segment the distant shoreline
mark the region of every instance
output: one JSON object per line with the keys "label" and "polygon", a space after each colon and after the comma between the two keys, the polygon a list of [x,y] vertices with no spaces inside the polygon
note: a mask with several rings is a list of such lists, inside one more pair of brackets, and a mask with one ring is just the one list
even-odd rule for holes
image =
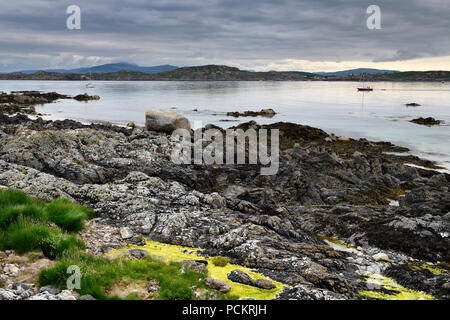
{"label": "distant shoreline", "polygon": [[[333,76],[322,76],[317,74],[305,72],[287,71],[251,72],[227,66],[208,65],[210,66],[188,67],[180,68],[173,70],[152,74],[136,71],[122,71],[102,73],[92,73],[86,74],[50,72],[40,71],[30,74],[16,72],[4,74],[0,74],[0,80],[22,80],[67,81],[360,81],[361,75]],[[383,81],[390,82],[443,82],[450,81],[450,71],[411,71],[409,72],[386,73],[380,74],[369,74],[365,75],[366,81],[373,82],[379,82]]]}
{"label": "distant shoreline", "polygon": [[[72,81],[70,82],[78,81],[82,81],[87,83],[90,81],[108,81],[112,82],[114,81],[137,82],[182,82],[324,82],[359,82],[358,80],[348,79],[325,79],[303,80],[288,79],[284,80],[269,79],[265,80],[239,79],[226,80],[224,79],[120,79],[122,78],[114,79],[97,79],[93,80],[65,79],[24,79],[2,78],[0,81]],[[375,80],[370,80],[365,82],[382,82],[403,83],[426,82],[450,82],[450,79],[446,80],[434,79],[400,80],[377,79]]]}

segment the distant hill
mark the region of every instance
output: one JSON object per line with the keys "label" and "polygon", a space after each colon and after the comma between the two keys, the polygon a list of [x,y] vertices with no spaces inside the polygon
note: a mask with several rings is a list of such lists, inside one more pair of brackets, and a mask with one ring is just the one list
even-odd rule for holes
{"label": "distant hill", "polygon": [[[409,71],[407,72],[401,72],[382,74],[368,74],[366,77],[366,81],[399,81],[397,82],[405,81],[446,81],[444,82],[450,81],[450,71]],[[360,81],[360,75],[349,75],[347,76],[336,76],[323,78],[323,80],[334,81]]]}
{"label": "distant hill", "polygon": [[[165,65],[146,67],[139,66],[135,64],[121,62],[123,63],[119,63],[107,64],[90,67],[71,69],[53,69],[43,70],[44,72],[55,73],[69,73],[84,74],[92,72],[93,73],[106,73],[124,71],[135,71],[149,74],[153,74],[177,69],[178,67],[170,65]],[[35,73],[41,70],[23,70],[25,71],[18,71],[25,74],[31,74]]]}
{"label": "distant hill", "polygon": [[270,80],[274,81],[287,80],[302,80],[311,79],[315,77],[313,73],[292,71],[280,72],[273,71],[265,72],[254,72],[241,70],[237,68],[220,65],[207,65],[203,66],[183,67],[175,70],[159,73],[151,76],[163,80],[206,80],[229,81],[243,80],[252,81],[259,81]]}
{"label": "distant hill", "polygon": [[[31,74],[27,74],[18,72],[6,74],[0,74],[0,80],[90,80],[145,81],[251,81],[315,81],[319,80],[338,81],[358,81],[361,75],[356,75],[325,77],[311,73],[290,71],[282,72],[273,71],[265,72],[253,72],[245,71],[232,67],[216,65],[207,65],[205,66],[185,67],[167,71],[151,74],[138,71],[124,71],[96,73],[91,74],[49,72],[39,71]],[[368,74],[365,80],[372,81],[450,81],[450,71],[433,71],[417,72],[414,71],[410,72],[404,72],[376,74]]]}
{"label": "distant hill", "polygon": [[207,65],[205,66],[185,67],[153,74],[146,73],[138,71],[122,71],[114,72],[92,73],[92,75],[88,73],[81,74],[72,72],[68,73],[52,72],[39,71],[31,74],[27,74],[18,72],[7,74],[0,74],[0,79],[9,80],[87,80],[89,78],[93,80],[108,80],[131,81],[169,81],[173,80],[188,81],[240,81],[286,81],[290,80],[294,81],[315,79],[317,76],[311,73],[303,72],[278,72],[274,71],[264,72],[254,72],[244,71],[233,67],[213,65]]}
{"label": "distant hill", "polygon": [[335,72],[318,72],[314,73],[323,76],[341,76],[360,75],[364,73],[367,74],[387,74],[396,73],[400,71],[386,70],[375,69],[365,68],[357,68],[359,69],[354,69]]}

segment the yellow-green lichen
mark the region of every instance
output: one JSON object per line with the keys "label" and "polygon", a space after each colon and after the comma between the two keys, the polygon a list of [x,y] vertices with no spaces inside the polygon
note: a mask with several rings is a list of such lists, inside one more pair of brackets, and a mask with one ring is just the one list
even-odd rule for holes
{"label": "yellow-green lichen", "polygon": [[440,268],[436,266],[431,265],[425,262],[421,263],[415,264],[408,265],[411,269],[416,271],[425,269],[428,270],[435,275],[440,275],[448,272],[444,269]]}
{"label": "yellow-green lichen", "polygon": [[[106,255],[117,257],[127,255],[130,249],[139,249],[147,251],[153,257],[159,260],[167,262],[179,262],[185,260],[201,260],[208,261],[207,267],[208,271],[208,276],[228,283],[232,286],[228,295],[232,296],[236,296],[240,298],[253,298],[257,300],[268,300],[272,299],[285,288],[289,286],[273,280],[259,273],[253,271],[243,266],[232,264],[228,264],[223,267],[213,265],[213,257],[206,258],[198,254],[202,249],[160,243],[153,241],[146,241],[146,245],[140,246],[129,245],[126,247],[114,250]],[[227,279],[227,274],[236,269],[246,272],[254,279],[263,279],[271,281],[276,285],[276,289],[268,290],[262,289],[238,283],[233,282]]]}
{"label": "yellow-green lichen", "polygon": [[392,291],[399,292],[397,293],[389,294],[374,290],[369,290],[359,291],[359,294],[366,297],[387,300],[433,300],[433,296],[427,294],[419,291],[408,289],[399,284],[393,279],[379,274],[375,274],[367,273],[367,279],[363,280],[367,285],[369,289],[381,288]]}

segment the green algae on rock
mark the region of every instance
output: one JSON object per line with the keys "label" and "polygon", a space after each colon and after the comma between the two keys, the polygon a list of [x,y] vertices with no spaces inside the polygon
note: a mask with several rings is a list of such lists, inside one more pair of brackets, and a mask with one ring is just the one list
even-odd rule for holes
{"label": "green algae on rock", "polygon": [[435,275],[439,275],[444,274],[449,272],[446,270],[437,266],[429,264],[429,263],[424,262],[422,263],[414,263],[409,265],[409,267],[413,270],[422,270],[424,269],[429,271],[433,274]]}
{"label": "green algae on rock", "polygon": [[[148,252],[154,258],[166,262],[180,262],[186,260],[199,260],[208,262],[207,267],[209,277],[215,278],[228,283],[232,286],[228,295],[232,296],[236,296],[240,298],[252,298],[258,300],[267,300],[274,299],[276,295],[282,292],[283,288],[289,286],[271,279],[263,275],[243,266],[232,264],[228,264],[222,267],[214,265],[212,261],[214,257],[206,258],[198,254],[202,251],[200,248],[194,248],[176,245],[165,244],[153,241],[146,241],[146,245],[142,246],[137,246],[131,245],[119,249],[115,249],[105,255],[113,258],[127,256],[130,249],[140,249]],[[235,269],[243,271],[250,275],[255,280],[259,279],[268,280],[274,283],[276,288],[268,290],[254,287],[230,281],[226,276]]]}
{"label": "green algae on rock", "polygon": [[[378,274],[367,273],[367,278],[363,281],[368,285],[369,290],[366,290],[359,291],[359,294],[366,297],[371,298],[386,300],[432,300],[435,298],[428,294],[418,291],[408,289],[397,283],[394,279]],[[370,290],[371,289],[378,289],[376,288],[384,289],[390,291],[399,292],[394,294],[390,294],[375,290]]]}

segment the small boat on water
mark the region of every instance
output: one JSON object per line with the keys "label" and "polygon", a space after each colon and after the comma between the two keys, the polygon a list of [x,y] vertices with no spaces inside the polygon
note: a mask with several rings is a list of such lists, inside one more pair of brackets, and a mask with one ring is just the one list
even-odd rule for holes
{"label": "small boat on water", "polygon": [[362,81],[362,86],[360,87],[358,87],[358,91],[373,91],[373,88],[369,86],[366,86],[365,83],[365,74],[363,73],[361,77],[360,82]]}
{"label": "small boat on water", "polygon": [[[91,82],[90,82],[86,84],[86,88],[95,88],[95,85]],[[90,72],[90,75],[89,80],[93,79],[92,78],[92,72]]]}

